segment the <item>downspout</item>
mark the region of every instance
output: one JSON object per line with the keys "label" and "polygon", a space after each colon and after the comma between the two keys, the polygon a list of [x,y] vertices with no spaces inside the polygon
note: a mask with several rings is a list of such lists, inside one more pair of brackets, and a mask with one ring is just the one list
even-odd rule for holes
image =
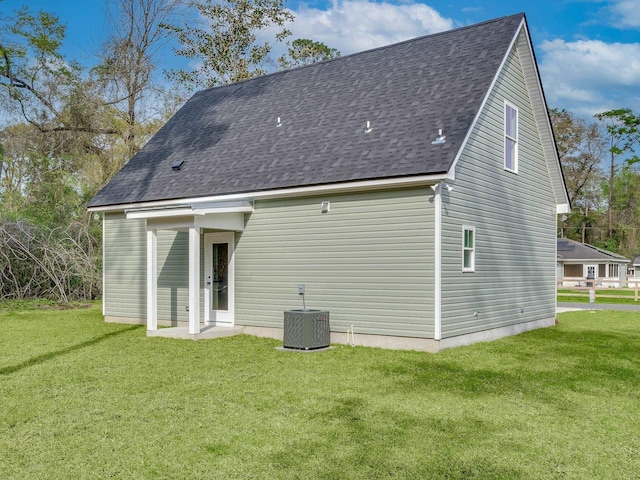
{"label": "downspout", "polygon": [[441,280],[442,269],[441,260],[442,215],[442,200],[441,193],[442,183],[441,182],[430,187],[435,191],[434,202],[435,211],[434,240],[434,329],[434,340],[438,341],[441,340],[442,331],[441,318],[441,293],[442,289]]}

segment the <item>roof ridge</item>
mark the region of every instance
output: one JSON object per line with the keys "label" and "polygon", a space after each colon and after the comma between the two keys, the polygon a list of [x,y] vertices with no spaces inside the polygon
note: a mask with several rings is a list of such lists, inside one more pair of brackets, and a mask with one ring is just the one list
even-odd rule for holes
{"label": "roof ridge", "polygon": [[503,16],[498,18],[486,20],[482,22],[476,23],[416,37],[390,44],[380,46],[369,49],[351,53],[347,55],[334,58],[292,68],[271,72],[258,76],[241,80],[231,83],[205,88],[194,93],[194,95],[199,93],[216,89],[230,88],[239,85],[256,80],[310,68],[370,53],[396,47],[402,45],[418,42],[428,38],[451,34],[474,28],[475,28],[502,21],[510,18],[517,17],[526,18],[525,12],[520,12],[515,14]]}

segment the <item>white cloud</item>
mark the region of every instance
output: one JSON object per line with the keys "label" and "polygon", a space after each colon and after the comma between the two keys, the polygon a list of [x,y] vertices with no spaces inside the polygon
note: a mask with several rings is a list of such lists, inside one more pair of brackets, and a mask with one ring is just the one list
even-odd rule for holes
{"label": "white cloud", "polygon": [[310,38],[324,43],[331,47],[336,48],[344,55],[450,29],[454,26],[453,21],[443,17],[434,9],[424,4],[417,3],[403,4],[380,3],[364,0],[337,0],[326,10],[322,10],[301,6],[299,10],[293,12],[295,20],[289,27],[293,32],[292,38]]}
{"label": "white cloud", "polygon": [[558,39],[544,42],[540,45],[541,55],[540,69],[549,107],[565,108],[579,114],[588,115],[614,108],[628,107],[640,113],[640,43],[609,43],[593,40],[583,40],[571,42]]}
{"label": "white cloud", "polygon": [[619,0],[612,3],[614,4],[609,6],[615,17],[616,25],[617,25],[623,28],[636,28],[640,27],[640,5],[638,0]]}

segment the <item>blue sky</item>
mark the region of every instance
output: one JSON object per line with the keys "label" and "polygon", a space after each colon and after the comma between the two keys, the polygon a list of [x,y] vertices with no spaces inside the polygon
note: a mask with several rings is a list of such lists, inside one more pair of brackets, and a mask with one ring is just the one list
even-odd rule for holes
{"label": "blue sky", "polygon": [[[290,27],[294,33],[293,38],[310,38],[322,41],[346,54],[519,12],[526,13],[549,107],[565,108],[584,117],[613,108],[628,107],[640,114],[640,0],[465,0],[381,1],[355,0],[313,1],[306,2],[290,1],[287,6],[297,18]],[[92,64],[92,56],[108,33],[104,0],[5,0],[0,3],[0,9],[4,12],[18,8],[26,4],[33,10],[42,9],[56,13],[67,26],[68,41],[65,45],[65,53],[85,64]],[[166,67],[176,63],[172,53],[168,50],[161,60]]]}

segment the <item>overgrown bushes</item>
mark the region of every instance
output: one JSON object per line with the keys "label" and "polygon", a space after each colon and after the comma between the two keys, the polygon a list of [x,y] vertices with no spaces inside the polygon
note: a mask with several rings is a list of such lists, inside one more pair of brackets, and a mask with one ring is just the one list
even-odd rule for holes
{"label": "overgrown bushes", "polygon": [[63,227],[51,228],[20,219],[18,220],[0,220],[0,299],[44,298],[62,302],[93,299],[101,297],[101,255],[100,240],[90,229],[89,225],[80,221],[74,221]]}

